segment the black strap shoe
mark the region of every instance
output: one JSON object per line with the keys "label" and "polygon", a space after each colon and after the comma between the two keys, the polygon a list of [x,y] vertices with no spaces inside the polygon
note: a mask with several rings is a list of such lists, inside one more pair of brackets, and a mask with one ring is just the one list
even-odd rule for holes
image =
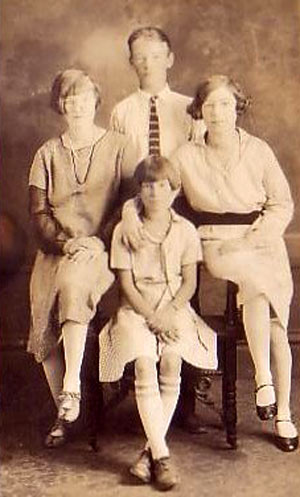
{"label": "black strap shoe", "polygon": [[[276,416],[277,412],[277,406],[276,402],[266,405],[258,405],[256,400],[256,411],[259,418],[263,421],[270,420],[274,418]],[[274,385],[272,384],[263,384],[259,386],[255,389],[255,393],[256,395],[260,389],[267,387],[272,387],[274,390]]]}
{"label": "black strap shoe", "polygon": [[[297,434],[295,437],[284,437],[277,434],[275,434],[275,445],[281,450],[285,452],[291,452],[295,451],[298,447],[299,443],[299,438]],[[287,422],[292,423],[291,419],[279,419],[275,421],[275,424],[282,422]]]}

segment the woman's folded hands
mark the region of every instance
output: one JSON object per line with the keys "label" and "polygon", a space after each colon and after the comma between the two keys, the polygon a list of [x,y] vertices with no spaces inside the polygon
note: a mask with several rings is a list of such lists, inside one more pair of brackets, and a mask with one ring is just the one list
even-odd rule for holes
{"label": "woman's folded hands", "polygon": [[101,254],[105,250],[103,242],[95,236],[86,237],[88,236],[83,236],[70,239],[64,245],[63,252],[74,262],[81,262],[79,263],[87,262],[95,258]]}

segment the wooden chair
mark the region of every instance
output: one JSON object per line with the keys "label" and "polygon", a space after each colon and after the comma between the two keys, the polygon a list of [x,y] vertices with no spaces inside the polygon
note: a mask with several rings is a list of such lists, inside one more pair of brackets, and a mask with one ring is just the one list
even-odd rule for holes
{"label": "wooden chair", "polygon": [[[219,367],[217,372],[202,370],[196,376],[194,392],[195,400],[203,401],[209,390],[213,377],[217,374],[222,376],[222,403],[221,416],[225,429],[227,442],[231,448],[237,449],[237,409],[236,392],[237,370],[237,344],[245,337],[241,318],[237,306],[237,285],[232,282],[227,281],[225,313],[217,315],[207,315],[201,312],[201,306],[199,302],[198,292],[196,292],[192,305],[210,327],[216,331],[217,335]],[[82,380],[82,401],[85,423],[87,427],[89,443],[93,449],[97,451],[97,434],[101,423],[108,411],[112,409],[124,399],[133,387],[133,369],[129,367],[125,372],[123,379],[116,387],[109,403],[104,406],[102,387],[99,381],[99,343],[98,339],[99,331],[109,318],[103,310],[109,306],[116,295],[109,293],[107,297],[108,303],[100,306],[96,316],[89,330],[81,376]],[[200,283],[199,276],[198,287]]]}
{"label": "wooden chair", "polygon": [[[202,311],[197,292],[192,300],[192,304],[195,309],[207,323],[210,326],[217,332],[218,338],[218,352],[219,364],[218,373],[222,375],[222,418],[224,425],[228,444],[233,448],[237,448],[237,432],[236,428],[237,422],[236,389],[237,371],[237,347],[238,341],[244,338],[244,332],[241,317],[237,305],[237,285],[228,280],[226,291],[226,306],[223,314],[215,315],[206,315]],[[176,211],[192,222],[194,226],[216,224],[215,214],[206,212],[195,212],[187,202],[185,198],[180,196],[175,199],[174,204]],[[209,385],[210,381],[211,373],[207,372],[198,374],[198,383]],[[200,279],[201,271],[198,271],[199,278],[198,283],[198,289],[199,291]],[[232,216],[229,213],[227,217]]]}
{"label": "wooden chair", "polygon": [[[222,376],[222,407],[221,416],[225,429],[227,442],[233,450],[237,448],[237,407],[236,392],[237,370],[237,348],[238,342],[244,338],[244,330],[240,314],[237,305],[237,294],[238,288],[235,283],[228,280],[226,292],[226,304],[225,313],[218,315],[204,315],[199,308],[198,310],[201,316],[210,327],[216,331],[217,335],[219,364],[217,373]],[[198,384],[200,384],[200,401],[201,399],[201,385],[206,385],[209,389],[210,380],[215,374],[208,371],[201,371],[198,376]],[[194,395],[197,395],[197,387]]]}

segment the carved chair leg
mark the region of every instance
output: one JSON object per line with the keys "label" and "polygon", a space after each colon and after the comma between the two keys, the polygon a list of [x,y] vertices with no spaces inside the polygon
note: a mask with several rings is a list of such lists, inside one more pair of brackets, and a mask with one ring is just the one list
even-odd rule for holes
{"label": "carved chair leg", "polygon": [[223,405],[223,417],[226,431],[227,441],[232,448],[237,448],[237,428],[236,430],[237,418],[236,389],[237,371],[237,338],[238,332],[237,328],[238,324],[238,314],[236,298],[237,292],[237,286],[228,280],[227,287],[227,302],[225,315],[226,323],[226,332],[224,348],[224,366],[222,391]]}
{"label": "carved chair leg", "polygon": [[235,338],[226,338],[224,346],[224,367],[222,385],[223,413],[223,417],[226,433],[227,442],[233,449],[237,449],[237,431],[236,427],[237,421],[236,388],[236,384],[237,372],[236,363],[237,347]]}
{"label": "carved chair leg", "polygon": [[81,381],[82,401],[84,424],[87,430],[88,443],[94,451],[98,451],[98,440],[99,420],[103,418],[103,395],[102,386],[99,381],[99,350],[98,333],[97,335],[91,326],[90,326],[87,338],[85,352],[81,372]]}

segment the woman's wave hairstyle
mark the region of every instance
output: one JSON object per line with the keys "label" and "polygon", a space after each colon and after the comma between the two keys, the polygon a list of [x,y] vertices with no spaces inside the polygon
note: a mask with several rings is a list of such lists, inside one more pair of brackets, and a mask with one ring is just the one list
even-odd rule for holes
{"label": "woman's wave hairstyle", "polygon": [[221,87],[225,87],[229,89],[232,93],[236,100],[236,110],[238,117],[244,114],[249,106],[251,102],[251,98],[246,96],[244,92],[238,83],[228,76],[222,75],[214,75],[209,78],[201,82],[197,87],[194,98],[190,105],[187,108],[187,112],[196,120],[202,119],[202,107],[209,94],[213,91]]}

